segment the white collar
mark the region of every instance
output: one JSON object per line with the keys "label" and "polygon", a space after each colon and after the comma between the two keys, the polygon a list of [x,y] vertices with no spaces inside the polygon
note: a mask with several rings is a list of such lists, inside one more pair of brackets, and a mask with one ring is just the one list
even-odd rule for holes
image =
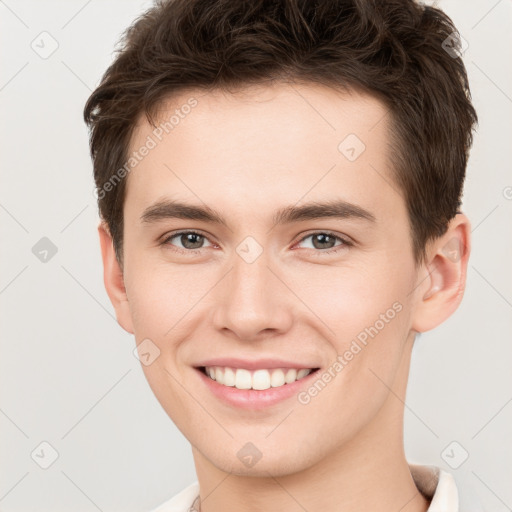
{"label": "white collar", "polygon": [[409,467],[415,484],[418,489],[425,497],[431,501],[428,512],[459,512],[459,497],[455,481],[452,475],[434,466],[423,466],[410,464]]}

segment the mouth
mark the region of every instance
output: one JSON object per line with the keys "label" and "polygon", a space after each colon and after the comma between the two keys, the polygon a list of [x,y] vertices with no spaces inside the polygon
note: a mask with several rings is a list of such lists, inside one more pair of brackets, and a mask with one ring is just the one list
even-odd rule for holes
{"label": "mouth", "polygon": [[197,368],[202,373],[222,386],[235,388],[239,390],[246,390],[250,389],[263,391],[272,388],[277,388],[291,384],[302,379],[319,370],[319,368],[283,368],[261,369],[252,370],[241,368],[218,366],[203,366]]}
{"label": "mouth", "polygon": [[210,393],[221,402],[235,408],[256,411],[260,411],[296,397],[302,389],[311,384],[320,368],[296,368],[249,369],[219,366],[202,366],[194,368],[197,374]]}

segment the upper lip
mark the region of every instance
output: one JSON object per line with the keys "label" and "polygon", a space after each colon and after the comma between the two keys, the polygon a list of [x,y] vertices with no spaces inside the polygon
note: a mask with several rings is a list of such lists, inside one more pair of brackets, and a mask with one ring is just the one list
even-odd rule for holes
{"label": "upper lip", "polygon": [[205,360],[194,366],[199,367],[209,367],[216,366],[223,367],[240,368],[249,370],[266,369],[283,368],[306,369],[311,369],[318,368],[318,365],[312,365],[272,358],[265,358],[254,360],[246,360],[239,358],[228,357],[230,358],[216,358]]}

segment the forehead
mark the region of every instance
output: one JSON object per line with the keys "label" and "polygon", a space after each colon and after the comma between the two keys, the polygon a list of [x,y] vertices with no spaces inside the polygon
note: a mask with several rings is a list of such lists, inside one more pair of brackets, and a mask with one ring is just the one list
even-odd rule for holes
{"label": "forehead", "polygon": [[339,91],[320,85],[282,84],[251,86],[234,92],[189,90],[173,96],[160,104],[155,120],[156,129],[142,115],[131,139],[129,156],[145,147],[150,147],[129,174],[125,205],[140,212],[150,204],[165,197],[187,199],[194,203],[203,202],[224,206],[233,215],[244,214],[244,207],[251,206],[251,216],[255,207],[269,209],[305,199],[311,201],[328,195],[330,199],[339,198],[384,210],[403,206],[403,200],[392,178],[389,160],[389,119],[387,107],[375,97],[354,91]]}

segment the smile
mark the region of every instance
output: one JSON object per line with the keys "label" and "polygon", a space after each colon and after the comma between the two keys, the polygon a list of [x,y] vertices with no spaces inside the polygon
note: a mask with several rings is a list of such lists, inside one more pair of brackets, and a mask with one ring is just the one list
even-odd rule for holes
{"label": "smile", "polygon": [[317,369],[302,369],[284,368],[262,369],[251,370],[240,368],[236,368],[216,366],[208,366],[200,368],[204,373],[219,384],[228,387],[234,387],[241,390],[246,390],[250,389],[257,390],[266,390],[270,388],[277,388],[292,383],[305,377]]}

